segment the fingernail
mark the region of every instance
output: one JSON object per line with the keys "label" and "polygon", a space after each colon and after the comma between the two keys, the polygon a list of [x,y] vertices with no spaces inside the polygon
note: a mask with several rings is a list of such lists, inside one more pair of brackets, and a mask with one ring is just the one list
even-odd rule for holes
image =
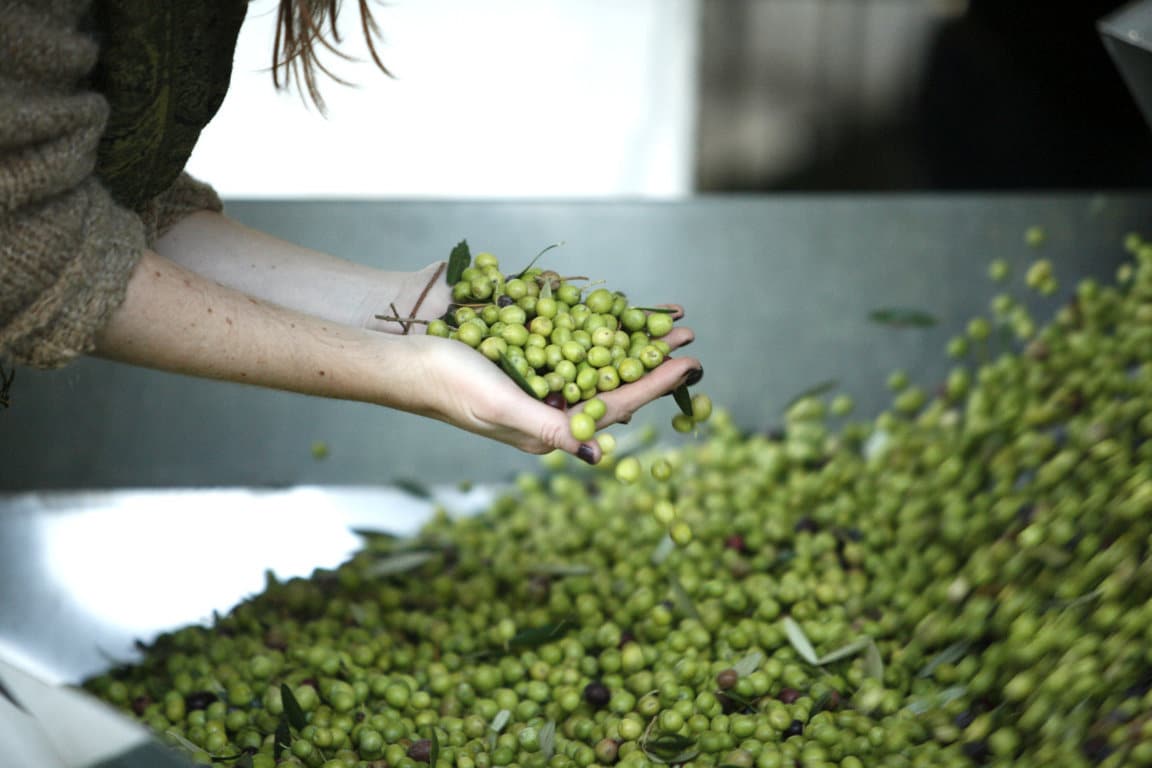
{"label": "fingernail", "polygon": [[701,366],[700,368],[691,369],[685,380],[685,384],[688,386],[694,386],[702,380],[703,376],[703,370]]}
{"label": "fingernail", "polygon": [[595,453],[592,447],[588,444],[581,444],[577,451],[577,457],[589,464],[595,464]]}

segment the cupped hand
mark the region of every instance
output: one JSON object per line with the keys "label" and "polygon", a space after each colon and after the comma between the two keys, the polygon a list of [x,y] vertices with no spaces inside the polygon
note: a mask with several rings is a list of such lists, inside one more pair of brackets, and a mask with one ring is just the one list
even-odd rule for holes
{"label": "cupped hand", "polygon": [[[458,341],[429,337],[411,340],[423,346],[424,374],[427,385],[424,414],[533,454],[543,454],[559,449],[572,454],[591,464],[598,463],[602,455],[596,440],[582,442],[571,436],[569,419],[581,406],[565,410],[552,407],[523,392],[497,365],[475,350]],[[641,407],[683,385],[696,383],[703,373],[699,360],[689,357],[670,357],[638,380],[599,395],[606,406],[606,413],[597,423],[598,430],[617,423],[627,423]],[[674,351],[694,341],[694,333],[687,327],[676,327],[663,338]],[[677,306],[669,305],[676,320],[683,316],[683,311]]]}

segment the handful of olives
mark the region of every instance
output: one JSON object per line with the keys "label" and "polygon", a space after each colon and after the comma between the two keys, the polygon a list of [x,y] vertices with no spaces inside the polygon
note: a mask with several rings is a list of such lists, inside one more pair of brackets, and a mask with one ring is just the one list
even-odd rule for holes
{"label": "handful of olives", "polygon": [[[471,258],[463,242],[452,255],[458,269],[450,262],[448,276],[452,289],[453,307],[443,317],[428,324],[428,334],[462,341],[496,363],[530,395],[562,409],[637,380],[664,362],[672,347],[662,339],[673,329],[672,309],[630,306],[625,294],[602,287],[580,286],[588,278],[560,276],[557,272],[530,265],[520,272],[505,274],[493,253],[480,253]],[[468,261],[458,260],[461,252]]]}

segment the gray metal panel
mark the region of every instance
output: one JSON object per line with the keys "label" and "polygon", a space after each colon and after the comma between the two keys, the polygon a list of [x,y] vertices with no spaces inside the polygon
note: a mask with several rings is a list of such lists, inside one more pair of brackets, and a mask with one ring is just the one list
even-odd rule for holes
{"label": "gray metal panel", "polygon": [[[1110,276],[1121,258],[1122,235],[1146,226],[1152,207],[1150,195],[1061,194],[1037,196],[806,196],[707,198],[682,202],[235,202],[227,210],[241,221],[298,242],[372,264],[412,269],[445,256],[459,239],[467,238],[475,251],[491,250],[511,267],[526,261],[544,246],[562,239],[567,245],[546,257],[549,267],[604,279],[639,303],[678,301],[686,306],[706,375],[701,387],[751,429],[770,426],[792,395],[819,380],[837,378],[868,415],[884,405],[884,376],[896,366],[912,370],[914,380],[932,387],[948,369],[942,348],[949,336],[986,305],[995,288],[985,278],[987,261],[1002,256],[1021,268],[1038,253],[1053,259],[1067,291],[1074,276]],[[12,409],[0,414],[0,490],[197,486],[267,486],[375,484],[408,477],[431,483],[502,478],[535,465],[533,458],[428,420],[362,404],[327,401],[84,360],[59,372],[19,371]],[[923,306],[943,321],[934,329],[894,331],[868,323],[867,312],[881,305]],[[668,399],[644,409],[633,424],[666,425],[676,408]],[[1024,246],[1024,231],[1035,224],[1046,228],[1048,241],[1039,251]],[[332,454],[324,461],[313,460],[309,445],[320,438],[329,442]]]}

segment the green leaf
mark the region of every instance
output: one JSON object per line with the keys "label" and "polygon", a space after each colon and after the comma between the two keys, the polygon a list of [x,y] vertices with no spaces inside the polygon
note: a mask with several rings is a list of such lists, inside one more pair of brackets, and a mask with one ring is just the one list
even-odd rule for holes
{"label": "green leaf", "polygon": [[663,764],[676,764],[689,761],[698,754],[695,739],[677,734],[671,734],[652,739],[642,739],[639,744],[643,752],[653,761]]}
{"label": "green leaf", "polygon": [[838,387],[840,382],[836,379],[828,379],[820,382],[804,390],[793,397],[788,401],[784,409],[786,413],[794,405],[805,398],[814,397],[818,397]]}
{"label": "green leaf", "polygon": [[734,664],[732,668],[741,678],[746,677],[756,671],[764,659],[764,655],[759,651],[753,651],[742,658]]}
{"label": "green leaf", "polygon": [[174,729],[167,729],[164,734],[169,737],[183,748],[193,754],[195,754],[201,751],[200,747],[186,738]]}
{"label": "green leaf", "polygon": [[440,745],[435,726],[430,726],[430,746],[429,765],[431,768],[435,768],[440,754]]}
{"label": "green leaf", "polygon": [[499,735],[503,730],[511,718],[511,710],[503,709],[496,713],[491,722],[489,728],[494,735]]}
{"label": "green leaf", "polygon": [[664,562],[671,553],[677,549],[677,546],[670,536],[665,534],[653,551],[651,559],[653,565],[659,565]]}
{"label": "green leaf", "polygon": [[433,494],[428,487],[419,481],[409,478],[397,478],[392,481],[392,486],[418,499],[427,500],[433,498]]}
{"label": "green leaf", "polygon": [[884,677],[884,663],[877,646],[875,642],[871,641],[865,653],[864,664],[864,669],[865,675],[874,679],[882,682]]}
{"label": "green leaf", "polygon": [[379,577],[409,572],[417,569],[436,556],[438,552],[424,550],[420,551],[406,551],[392,554],[374,562],[368,568],[368,574],[374,577]]}
{"label": "green leaf", "polygon": [[969,647],[969,643],[965,641],[958,641],[946,647],[939,652],[917,673],[917,676],[923,678],[930,677],[940,665],[951,664],[963,658]]}
{"label": "green leaf", "polygon": [[670,590],[675,604],[679,611],[690,618],[700,620],[700,615],[693,602],[678,579],[674,574],[669,574],[669,580]]}
{"label": "green leaf", "polygon": [[446,279],[449,286],[454,285],[461,280],[463,272],[470,266],[472,259],[469,247],[466,240],[462,240],[453,249],[449,258],[446,273]]}
{"label": "green leaf", "polygon": [[395,540],[399,538],[391,532],[354,527],[350,529],[352,533],[362,538],[372,541]]}
{"label": "green leaf", "polygon": [[565,243],[562,241],[548,246],[542,250],[530,261],[526,267],[510,279],[521,279],[545,253],[555,248],[562,246]]}
{"label": "green leaf", "polygon": [[789,616],[783,619],[783,626],[790,643],[796,651],[804,660],[813,665],[818,664],[818,658],[810,641],[799,624]]}
{"label": "green leaf", "polygon": [[542,564],[530,568],[529,572],[535,575],[552,576],[562,577],[567,576],[581,576],[593,574],[593,570],[590,566],[575,564]]}
{"label": "green leaf", "polygon": [[548,643],[562,635],[567,622],[563,620],[557,623],[545,625],[524,630],[513,636],[508,642],[509,647],[518,649],[534,647]]}
{"label": "green leaf", "polygon": [[693,416],[693,411],[691,397],[688,386],[682,384],[672,391],[673,397],[681,412],[690,418]]}
{"label": "green leaf", "polygon": [[550,761],[554,754],[555,748],[556,722],[550,720],[540,729],[539,736],[540,748],[544,758],[545,762]]}
{"label": "green leaf", "polygon": [[298,732],[304,729],[307,724],[307,718],[304,712],[300,706],[291,688],[286,683],[281,683],[280,687],[285,714],[290,725]]}
{"label": "green leaf", "polygon": [[496,749],[497,740],[499,735],[503,730],[511,718],[511,710],[503,709],[496,713],[489,726],[489,737],[488,739],[490,751]]}
{"label": "green leaf", "polygon": [[515,367],[506,353],[501,353],[499,364],[502,370],[524,391],[534,399],[538,399],[536,394],[529,385],[525,378]]}
{"label": "green leaf", "polygon": [[816,663],[819,667],[857,654],[867,649],[873,642],[871,638],[867,637],[862,637],[846,645],[819,658]]}
{"label": "green leaf", "polygon": [[634,307],[634,309],[638,309],[645,312],[663,314],[674,314],[677,310],[666,307]]}
{"label": "green leaf", "polygon": [[672,756],[665,758],[651,752],[645,751],[649,759],[653,762],[661,764],[678,765],[689,762],[699,754],[699,750],[695,749],[691,749]]}
{"label": "green leaf", "polygon": [[934,326],[939,322],[934,315],[921,310],[907,308],[890,307],[873,310],[868,317],[874,322],[879,324],[897,328],[907,328],[914,327],[921,328]]}
{"label": "green leaf", "polygon": [[274,754],[274,759],[279,760],[284,750],[291,746],[291,734],[289,724],[285,716],[281,716],[275,729],[273,750]]}
{"label": "green leaf", "polygon": [[254,768],[254,762],[252,754],[246,752],[241,755],[234,765],[237,768]]}
{"label": "green leaf", "polygon": [[952,701],[966,695],[967,689],[963,686],[953,686],[934,693],[913,698],[906,707],[907,710],[917,715],[923,714],[934,709],[945,706]]}

